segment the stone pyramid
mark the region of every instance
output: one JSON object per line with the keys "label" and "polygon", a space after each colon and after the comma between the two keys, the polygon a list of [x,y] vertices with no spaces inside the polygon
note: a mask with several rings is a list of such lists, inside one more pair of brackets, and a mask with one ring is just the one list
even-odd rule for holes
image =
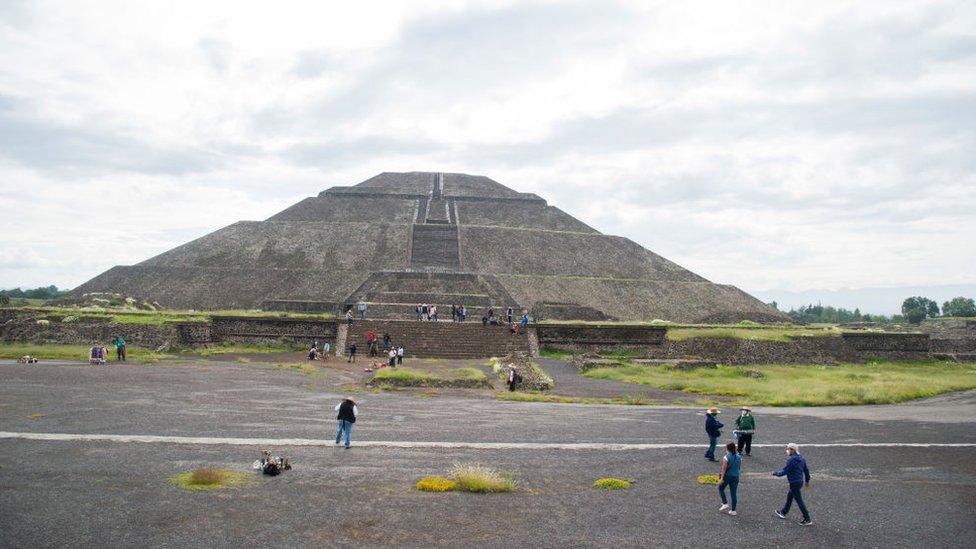
{"label": "stone pyramid", "polygon": [[735,287],[709,281],[627,239],[600,233],[533,194],[518,192],[486,177],[447,173],[383,173],[351,187],[334,187],[301,201],[264,221],[240,221],[133,266],[117,266],[78,287],[73,293],[112,292],[154,300],[171,309],[253,309],[334,312],[364,300],[372,317],[409,318],[416,304],[465,305],[477,319],[488,306],[528,309],[541,318],[646,320],[657,319],[695,323],[785,320],[783,315]]}

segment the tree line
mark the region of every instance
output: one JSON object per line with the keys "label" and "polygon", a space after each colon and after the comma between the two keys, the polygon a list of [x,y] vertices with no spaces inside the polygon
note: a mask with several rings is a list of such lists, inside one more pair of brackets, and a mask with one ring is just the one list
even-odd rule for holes
{"label": "tree line", "polygon": [[40,287],[26,290],[19,288],[7,290],[0,290],[0,304],[4,304],[9,303],[11,299],[40,299],[45,300],[54,299],[63,295],[69,290],[61,290],[53,285],[45,287]]}
{"label": "tree line", "polygon": [[[901,309],[901,314],[888,316],[863,313],[857,307],[853,311],[840,307],[824,306],[820,304],[812,304],[790,309],[786,314],[794,321],[800,323],[819,323],[840,324],[856,322],[868,322],[891,323],[905,322],[918,323],[927,318],[948,317],[971,317],[976,316],[976,302],[973,298],[957,297],[943,303],[941,309],[936,301],[920,296],[912,296],[904,300]],[[778,304],[774,301],[768,305],[778,309]]]}

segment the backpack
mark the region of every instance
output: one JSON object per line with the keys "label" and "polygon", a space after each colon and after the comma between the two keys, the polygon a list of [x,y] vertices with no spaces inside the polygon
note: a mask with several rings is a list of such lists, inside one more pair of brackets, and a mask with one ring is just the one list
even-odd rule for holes
{"label": "backpack", "polygon": [[266,475],[272,476],[276,476],[280,474],[281,470],[278,464],[273,460],[269,460],[264,466],[262,472]]}

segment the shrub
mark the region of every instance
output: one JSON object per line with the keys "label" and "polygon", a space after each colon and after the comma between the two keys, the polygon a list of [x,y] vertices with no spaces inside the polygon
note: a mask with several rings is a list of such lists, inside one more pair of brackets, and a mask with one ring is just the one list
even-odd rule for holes
{"label": "shrub", "polygon": [[454,481],[445,477],[439,476],[427,476],[418,481],[416,485],[417,490],[429,492],[443,492],[452,491],[457,488],[457,483]]}
{"label": "shrub", "polygon": [[454,464],[451,475],[457,483],[458,489],[469,492],[486,493],[511,492],[514,487],[514,483],[511,476],[497,471],[489,467],[475,464]]}
{"label": "shrub", "polygon": [[206,491],[239,485],[252,480],[253,476],[245,473],[224,469],[204,468],[179,474],[170,478],[171,483],[183,489],[194,491]]}
{"label": "shrub", "polygon": [[626,489],[630,487],[632,483],[632,481],[625,479],[610,477],[601,478],[594,481],[594,486],[602,489],[613,490]]}
{"label": "shrub", "polygon": [[720,481],[718,475],[699,475],[697,478],[698,483],[705,485],[718,485]]}

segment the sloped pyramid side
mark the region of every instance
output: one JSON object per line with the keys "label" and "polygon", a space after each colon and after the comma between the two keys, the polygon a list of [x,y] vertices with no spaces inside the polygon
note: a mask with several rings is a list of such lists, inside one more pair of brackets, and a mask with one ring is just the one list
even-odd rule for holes
{"label": "sloped pyramid side", "polygon": [[[74,292],[109,291],[158,300],[166,307],[203,309],[258,308],[267,300],[311,301],[338,304],[350,299],[374,272],[413,272],[411,255],[416,233],[450,234],[456,261],[443,263],[436,270],[484,275],[504,287],[501,294],[515,299],[513,306],[530,307],[541,302],[569,302],[591,307],[621,319],[664,319],[685,322],[752,320],[783,320],[783,316],[737,288],[713,283],[625,238],[602,234],[531,193],[519,193],[484,176],[411,172],[380,174],[352,187],[335,187],[293,205],[263,221],[241,221],[132,266],[117,266],[78,287]],[[396,288],[387,288],[384,295],[397,295]],[[427,210],[434,205],[438,218]]]}

